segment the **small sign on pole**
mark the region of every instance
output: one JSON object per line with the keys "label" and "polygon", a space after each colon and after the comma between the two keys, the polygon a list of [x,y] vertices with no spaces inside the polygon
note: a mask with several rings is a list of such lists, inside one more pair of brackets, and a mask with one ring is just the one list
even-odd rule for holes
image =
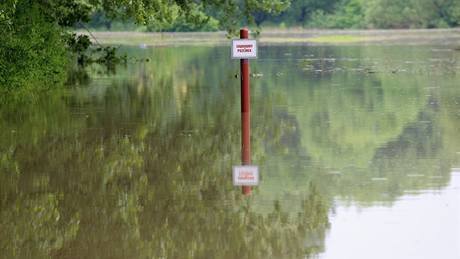
{"label": "small sign on pole", "polygon": [[257,57],[257,44],[256,40],[242,39],[237,39],[232,41],[232,59],[256,59]]}
{"label": "small sign on pole", "polygon": [[259,171],[257,166],[251,166],[248,165],[244,166],[234,166],[233,169],[233,185],[236,186],[255,186],[259,184]]}

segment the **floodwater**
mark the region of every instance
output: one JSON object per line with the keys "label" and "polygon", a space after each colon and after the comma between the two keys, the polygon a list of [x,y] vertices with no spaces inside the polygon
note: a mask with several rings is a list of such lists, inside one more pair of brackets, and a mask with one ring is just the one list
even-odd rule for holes
{"label": "floodwater", "polygon": [[210,47],[124,48],[131,58],[127,65],[108,69],[97,65],[72,72],[69,90],[52,94],[39,104],[0,108],[0,258],[290,258],[357,259],[377,258],[460,259],[460,52],[447,45],[427,46],[273,46],[259,48],[259,59],[251,61],[252,155],[253,163],[260,167],[261,181],[250,197],[243,197],[239,188],[232,186],[231,166],[240,164],[240,116],[239,61],[230,59],[229,47]]}

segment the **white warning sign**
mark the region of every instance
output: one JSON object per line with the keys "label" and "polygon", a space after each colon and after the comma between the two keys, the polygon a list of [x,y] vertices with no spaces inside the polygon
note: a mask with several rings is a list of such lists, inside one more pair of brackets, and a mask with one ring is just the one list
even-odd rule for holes
{"label": "white warning sign", "polygon": [[232,43],[232,58],[235,59],[253,59],[257,58],[257,44],[256,40],[242,39],[238,39],[240,40],[233,40]]}

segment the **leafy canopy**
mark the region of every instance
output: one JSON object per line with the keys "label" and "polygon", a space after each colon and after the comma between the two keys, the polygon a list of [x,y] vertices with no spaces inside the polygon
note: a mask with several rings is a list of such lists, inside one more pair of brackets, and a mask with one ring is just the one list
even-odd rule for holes
{"label": "leafy canopy", "polygon": [[5,20],[10,20],[17,8],[19,3],[29,2],[41,6],[45,16],[48,17],[50,22],[55,22],[61,26],[71,26],[78,22],[87,22],[91,14],[98,10],[104,11],[109,18],[119,18],[132,20],[141,25],[158,24],[171,24],[178,20],[182,20],[189,23],[198,24],[203,23],[212,18],[217,19],[221,25],[221,29],[235,29],[232,27],[243,25],[251,25],[254,21],[253,15],[257,12],[262,12],[272,14],[277,14],[289,7],[290,0],[38,0],[34,1],[26,0],[7,0],[0,2],[0,19]]}

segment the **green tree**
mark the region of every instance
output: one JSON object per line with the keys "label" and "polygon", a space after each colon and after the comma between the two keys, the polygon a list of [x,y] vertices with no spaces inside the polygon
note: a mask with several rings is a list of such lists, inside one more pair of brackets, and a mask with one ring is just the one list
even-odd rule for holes
{"label": "green tree", "polygon": [[3,24],[0,28],[0,33],[3,37],[0,41],[0,101],[3,102],[7,99],[15,100],[24,95],[35,97],[35,94],[51,88],[55,85],[59,85],[63,83],[65,79],[65,69],[68,59],[66,52],[65,45],[59,28],[57,24],[49,22],[49,18],[43,14],[43,7],[31,1],[8,1],[0,6],[0,16]]}
{"label": "green tree", "polygon": [[365,6],[365,15],[367,25],[371,27],[384,28],[425,28],[448,27],[458,26],[460,21],[460,2],[452,0],[412,0],[408,1],[386,0],[374,0],[368,2]]}
{"label": "green tree", "polygon": [[292,0],[290,6],[286,10],[282,12],[278,15],[274,15],[269,12],[257,12],[255,15],[255,22],[259,25],[265,22],[278,24],[283,23],[290,25],[303,24],[310,20],[312,16],[315,12],[323,12],[327,14],[334,12],[336,5],[340,0]]}
{"label": "green tree", "polygon": [[310,19],[303,22],[309,27],[322,28],[338,28],[342,29],[347,28],[358,28],[365,27],[364,18],[364,8],[362,0],[343,0],[338,3],[336,8],[333,13],[327,12],[321,9],[315,10],[312,14]]}
{"label": "green tree", "polygon": [[312,0],[293,0],[289,8],[284,11],[279,15],[274,16],[269,13],[256,13],[255,18],[256,24],[271,24],[280,25],[285,24],[289,26],[298,25],[317,28],[431,28],[454,27],[459,26],[460,22],[460,2],[453,0],[410,0],[406,1],[390,0],[371,0],[367,1],[359,0],[328,0],[324,1]]}

